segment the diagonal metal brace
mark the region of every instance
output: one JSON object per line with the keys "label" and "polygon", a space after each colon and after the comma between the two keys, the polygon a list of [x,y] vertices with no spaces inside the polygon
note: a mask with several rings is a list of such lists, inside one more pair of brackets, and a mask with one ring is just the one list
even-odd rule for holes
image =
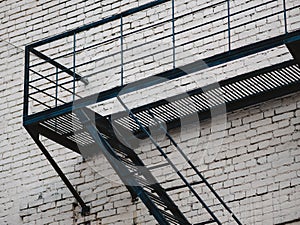
{"label": "diagonal metal brace", "polygon": [[[74,72],[69,69],[63,65],[57,62],[49,57],[38,51],[33,48],[32,47],[29,51],[31,52],[40,58],[44,60],[49,63],[65,72],[71,76],[74,76]],[[75,73],[75,78],[80,81],[87,85],[89,84],[89,81],[85,78]]]}
{"label": "diagonal metal brace", "polygon": [[43,144],[39,139],[39,133],[35,131],[37,130],[35,129],[30,129],[29,127],[25,127],[27,131],[38,146],[47,159],[58,174],[70,191],[81,206],[82,208],[81,214],[84,216],[85,216],[89,215],[90,211],[90,206],[86,205],[86,204],[82,199],[78,193],[68,179],[55,161],[50,154],[46,148]]}

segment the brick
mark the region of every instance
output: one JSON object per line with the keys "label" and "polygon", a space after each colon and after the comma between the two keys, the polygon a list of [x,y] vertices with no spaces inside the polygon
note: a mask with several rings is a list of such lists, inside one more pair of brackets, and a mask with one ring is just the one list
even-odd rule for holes
{"label": "brick", "polygon": [[247,131],[251,128],[250,127],[249,124],[244,124],[246,125],[239,126],[235,128],[233,128],[229,130],[229,135],[232,135]]}
{"label": "brick", "polygon": [[293,133],[295,130],[296,129],[292,126],[288,126],[290,127],[279,129],[274,131],[274,137],[279,137],[281,136],[293,134]]}
{"label": "brick", "polygon": [[273,134],[274,133],[268,132],[270,133],[266,133],[256,136],[252,137],[250,140],[251,144],[267,140],[270,140],[272,138]]}
{"label": "brick", "polygon": [[243,122],[244,124],[256,121],[263,119],[263,113],[259,113],[261,114],[257,114],[243,118]]}
{"label": "brick", "polygon": [[285,105],[279,108],[277,108],[275,109],[275,113],[278,114],[284,113],[295,110],[296,108],[296,103],[291,102],[289,105]]}
{"label": "brick", "polygon": [[272,131],[277,130],[279,126],[279,125],[275,123],[276,124],[263,124],[259,127],[257,129],[257,133],[258,135]]}
{"label": "brick", "polygon": [[294,161],[294,159],[292,158],[282,158],[280,159],[272,162],[272,166],[275,168],[280,167],[285,165],[289,165],[293,163]]}
{"label": "brick", "polygon": [[292,112],[288,112],[281,114],[277,115],[272,118],[273,122],[275,122],[288,119],[288,118],[292,118],[294,115],[294,113]]}
{"label": "brick", "polygon": [[263,126],[267,126],[271,125],[272,121],[271,118],[265,118],[267,119],[263,119],[255,122],[251,122],[251,128],[255,128]]}
{"label": "brick", "polygon": [[239,148],[241,147],[250,145],[250,140],[248,139],[244,139],[246,140],[241,140],[234,142],[230,143],[230,148],[232,149]]}

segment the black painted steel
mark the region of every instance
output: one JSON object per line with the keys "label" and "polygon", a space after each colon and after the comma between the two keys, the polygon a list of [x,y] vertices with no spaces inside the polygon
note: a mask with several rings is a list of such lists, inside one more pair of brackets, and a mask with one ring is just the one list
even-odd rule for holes
{"label": "black painted steel", "polygon": [[140,128],[147,136],[151,141],[160,153],[165,159],[185,184],[197,199],[206,210],[213,219],[218,225],[221,225],[221,223],[214,213],[200,196],[193,188],[192,186],[184,176],[177,168],[173,162],[171,161],[167,155],[155,140],[146,128],[146,127],[141,124],[141,123],[135,116],[131,111],[125,104],[121,99],[119,96],[117,98],[128,114],[135,122]]}
{"label": "black painted steel", "polygon": [[300,63],[300,40],[297,40],[297,41],[286,43],[286,45],[293,57],[297,62],[299,65]]}
{"label": "black painted steel", "polygon": [[[28,47],[28,51],[34,54],[40,58],[44,60],[53,65],[53,66],[58,68],[65,72],[71,76],[74,76],[74,72],[70,70],[72,69],[70,68],[68,68],[57,62],[49,57],[38,51],[32,48]],[[75,76],[76,80],[80,80],[85,84],[87,85],[88,83],[88,81],[83,78],[79,75],[75,73]],[[29,67],[30,66],[26,67],[29,68]]]}
{"label": "black painted steel", "polygon": [[[282,96],[299,90],[300,78],[300,68],[295,60],[285,62],[271,66],[231,78],[184,93],[139,107],[130,110],[139,119],[149,121],[146,116],[149,108],[158,119],[159,118],[167,124],[168,129],[174,128],[180,126],[180,120],[184,117],[197,113],[200,121],[211,117],[211,110],[216,108],[225,104],[227,112],[259,103],[273,98]],[[125,128],[130,130],[136,134],[139,138],[146,137],[140,129],[130,117],[123,114],[115,114],[110,117],[115,118],[115,122],[122,124]],[[188,111],[175,114],[171,111],[178,112],[177,106],[173,104],[180,101],[181,107],[188,107]],[[211,103],[209,103],[206,94],[209,93]],[[148,122],[144,124],[142,121],[143,126],[149,126]]]}
{"label": "black painted steel", "polygon": [[[160,128],[171,142],[182,156],[189,165],[199,177],[204,184],[206,185],[216,198],[222,205],[230,214],[233,218],[237,224],[242,225],[242,224],[240,221],[227,205],[223,200],[213,188],[209,183],[207,180],[200,172],[197,168],[188,157],[181,148],[176,142],[170,134],[161,123],[157,119],[153,114],[150,109],[148,111],[151,116],[155,121],[157,125],[159,125]],[[131,115],[132,115],[134,116],[135,115],[131,113]],[[142,126],[140,123],[139,126]]]}
{"label": "black painted steel", "polygon": [[[208,67],[213,67],[225,63],[250,55],[285,44],[293,43],[300,40],[300,30],[285,34],[287,35],[282,35],[252,44],[236,49],[223,53],[201,60],[188,64],[180,68],[173,69],[153,76],[152,77],[143,79],[136,82],[130,83],[130,88],[126,88],[122,93],[125,94],[165,82],[166,79],[169,80],[175,79],[186,75],[195,72],[202,70]],[[56,107],[55,109],[51,109],[32,115],[28,115],[24,113],[24,121],[23,119],[24,125],[34,123],[49,118],[58,114],[63,114],[72,111],[73,107],[82,107],[94,104],[96,98],[96,102],[99,102],[116,97],[123,88],[128,86],[124,85],[126,86],[120,87],[116,87],[106,91],[94,94],[84,98],[70,102],[64,105]],[[26,102],[24,98],[24,110],[28,108],[28,99]],[[25,88],[28,92],[28,84]],[[25,74],[29,74],[26,71],[25,69]],[[24,97],[26,97],[26,91],[25,93]],[[26,78],[25,83],[26,85]]]}
{"label": "black painted steel", "polygon": [[58,165],[54,160],[46,148],[43,144],[39,139],[39,133],[36,131],[39,130],[35,127],[25,127],[32,138],[38,146],[45,156],[49,162],[63,181],[75,198],[81,206],[82,208],[82,212],[81,210],[82,215],[86,216],[89,215],[90,211],[90,206],[86,205],[86,204],[82,199],[78,193],[65,175],[62,171]]}
{"label": "black painted steel", "polygon": [[[264,101],[280,95],[291,93],[299,90],[300,70],[297,61],[293,60],[276,65],[246,74],[232,78],[219,82],[219,87],[226,93],[225,98],[228,102],[229,110],[233,110],[246,105],[254,104],[260,101]],[[72,113],[65,113],[40,121],[35,128],[40,134],[49,138],[59,143],[68,148],[80,153],[79,149],[73,146],[80,145],[87,148],[92,146],[97,147],[94,141],[95,137],[90,136],[91,129],[83,140],[77,140],[72,135],[79,132],[84,133],[83,125],[84,121],[75,118]],[[112,127],[108,123],[106,118],[96,115],[95,118],[97,131],[98,135],[104,135],[110,138],[110,145],[115,151],[130,157],[132,161],[121,160],[126,167],[131,169],[131,175],[137,165],[144,165],[133,152],[131,149],[127,149],[120,144],[116,145],[116,138]],[[165,205],[174,211],[171,214],[167,213],[163,213],[160,209],[156,210],[150,206],[151,210],[163,215],[163,218],[176,224],[188,224],[185,222],[179,222],[183,219],[176,219],[180,211],[175,213],[177,207],[166,204],[167,200],[163,200],[149,194],[153,191],[160,193],[159,196],[169,196],[162,194],[166,191],[160,187],[156,187],[149,185],[149,181],[154,179],[151,175],[150,168],[145,171],[142,171],[143,175],[148,174],[147,177],[133,177],[139,184],[146,185],[150,192],[145,191],[140,197],[150,199],[160,205]],[[148,112],[149,108],[155,115],[155,108],[160,107],[160,116],[164,115],[161,107],[167,106],[171,102],[181,101],[190,104],[187,100],[182,101],[186,96],[186,94],[172,97],[168,101],[164,100],[131,110],[137,118],[146,113],[141,114],[141,112]],[[202,93],[202,89],[197,89],[187,93],[194,100],[199,100]],[[205,100],[201,105],[201,110],[198,111],[199,115],[206,115],[210,106]],[[212,84],[203,89],[214,91],[215,95],[210,96],[215,99],[214,103],[218,102],[217,90],[216,85]],[[127,187],[134,198],[138,196],[135,191]],[[231,90],[235,87],[235,96],[225,90]],[[176,117],[173,116],[169,122],[176,122]],[[194,185],[191,182],[187,187]],[[257,87],[252,83],[257,82]],[[151,205],[147,200],[144,201]],[[208,224],[213,221],[207,221]],[[183,115],[179,115],[178,119]],[[171,109],[168,106],[167,110]],[[88,111],[88,114],[93,112]],[[131,130],[136,132],[136,129]],[[201,223],[206,225],[206,222]],[[53,135],[55,132],[57,135]],[[182,188],[180,185],[178,188]]]}
{"label": "black painted steel", "polygon": [[[175,0],[157,0],[102,20],[32,44],[25,47],[25,70],[23,122],[28,132],[82,207],[82,215],[88,215],[89,208],[60,169],[45,147],[39,140],[39,135],[46,137],[80,154],[82,149],[94,151],[90,156],[102,151],[128,189],[134,201],[138,196],[160,224],[172,224],[191,225],[166,192],[187,187],[204,207],[213,219],[198,224],[221,223],[209,207],[191,186],[204,183],[232,216],[237,223],[241,223],[186,156],[169,134],[167,130],[180,126],[180,119],[196,112],[200,120],[209,118],[211,108],[216,109],[225,104],[228,112],[234,110],[298,91],[300,83],[299,53],[300,30],[288,33],[287,11],[295,10],[298,6],[287,9],[285,0],[283,0],[283,10],[235,26],[231,26],[231,17],[258,7],[266,5],[276,1],[272,0],[232,13],[230,9],[230,0],[222,1],[194,11],[195,12],[227,2],[227,16],[223,17],[176,32],[175,21],[187,15],[175,16]],[[124,94],[159,84],[163,82],[181,77],[194,72],[225,63],[269,49],[286,44],[295,59],[229,79],[202,88],[198,88],[183,95],[179,95],[129,110],[117,94],[124,88],[124,65],[123,55],[128,49],[123,49],[123,38],[127,36],[168,22],[172,22],[172,34],[153,40],[152,42],[172,37],[173,69],[130,84]],[[75,101],[75,81],[81,81],[87,85],[87,79],[76,73],[76,69],[87,64],[92,61],[76,64],[76,54],[87,49],[99,45],[99,43],[82,49],[76,49],[76,35],[82,32],[115,20],[120,20],[120,35],[105,42],[120,39],[121,45],[120,52],[114,54],[121,54],[121,64],[116,66],[121,68],[121,84],[111,89]],[[235,49],[231,48],[231,30],[273,16],[283,14],[285,34]],[[228,52],[223,53],[176,68],[176,48],[228,31]],[[199,182],[189,183],[155,141],[147,130],[156,123],[147,123],[151,117],[159,123],[157,119],[166,122],[167,127],[164,131],[171,142],[184,157],[200,178]],[[134,151],[134,144],[127,139],[122,140],[133,146],[129,148],[120,142],[115,133],[120,129],[126,129],[141,138],[149,137],[153,143],[168,162],[155,166],[146,166]],[[134,13],[162,4],[170,1],[172,9],[172,18],[145,27],[132,32],[123,32],[123,18]],[[228,25],[227,29],[176,45],[176,35],[181,34],[200,27],[227,18]],[[116,97],[122,104],[130,116],[111,115],[107,119],[84,107],[91,104]],[[52,58],[37,50],[38,47],[73,35],[73,52]],[[165,189],[158,183],[150,171],[167,166],[171,166],[186,185],[180,185]],[[43,75],[33,70],[33,66],[41,66],[47,62],[56,69],[55,73]],[[29,111],[29,98],[49,109],[31,115]],[[73,95],[73,101],[66,103],[58,96],[59,87]],[[73,65],[69,68],[55,61],[64,56],[73,56]],[[54,100],[54,106],[48,104],[32,95],[42,93]],[[34,86],[34,82],[44,80],[55,85],[41,88]],[[59,76],[62,73],[68,74],[72,80],[59,83]],[[30,53],[36,56],[43,61],[31,66]],[[40,77],[30,81],[30,73],[35,73]],[[53,96],[45,91],[55,88],[55,92]],[[112,117],[117,118],[114,122],[115,130],[109,119]],[[174,113],[174,107],[181,108],[181,113]],[[69,91],[64,85],[68,83],[73,83]],[[56,75],[55,81],[50,80],[52,75]],[[94,61],[105,59],[97,57]],[[29,88],[37,90],[30,93]],[[90,119],[95,117],[95,123]],[[152,116],[147,115],[148,111]]]}
{"label": "black painted steel", "polygon": [[25,50],[25,57],[24,74],[24,95],[23,112],[23,120],[24,122],[29,113],[28,111],[29,107],[29,84],[30,76],[29,72],[30,58],[30,53],[28,48],[26,45]]}
{"label": "black painted steel", "polygon": [[[76,114],[89,132],[105,156],[119,176],[120,178],[132,194],[134,196],[138,196],[148,208],[150,212],[156,219],[162,225],[166,224],[171,224],[169,220],[178,221],[183,221],[178,224],[189,224],[184,217],[179,218],[172,216],[168,218],[165,214],[161,213],[156,203],[158,201],[167,208],[169,207],[171,211],[172,210],[178,211],[178,213],[181,213],[175,206],[170,208],[170,203],[166,204],[164,197],[168,197],[167,195],[163,195],[154,197],[143,188],[140,183],[138,179],[133,175],[128,166],[124,163],[124,159],[120,158],[116,153],[114,149],[106,139],[102,137],[102,135],[97,128],[97,127],[89,117],[87,112],[79,109],[80,110],[76,110]],[[140,174],[143,171],[139,171]],[[154,185],[151,186],[154,187]]]}

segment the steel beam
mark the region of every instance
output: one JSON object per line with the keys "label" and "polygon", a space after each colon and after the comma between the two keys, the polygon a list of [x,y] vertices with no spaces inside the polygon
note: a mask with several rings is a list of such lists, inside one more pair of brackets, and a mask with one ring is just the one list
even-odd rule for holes
{"label": "steel beam", "polygon": [[119,14],[108,17],[101,20],[78,28],[49,38],[39,41],[28,46],[28,47],[33,48],[58,40],[64,38],[71,36],[75,33],[80,33],[78,32],[86,31],[90,29],[104,24],[121,18],[126,16],[131,15],[137,12],[153,7],[166,2],[171,1],[169,0],[156,0],[146,4],[130,9]]}
{"label": "steel beam", "polygon": [[81,206],[82,207],[82,211],[81,212],[83,216],[89,215],[90,209],[90,208],[83,200],[70,182],[58,165],[52,157],[46,148],[43,144],[39,139],[39,133],[38,133],[36,128],[32,127],[30,128],[25,126],[25,127],[27,131],[30,135],[34,141],[38,146],[49,162],[55,170],[65,184],[78,202]]}

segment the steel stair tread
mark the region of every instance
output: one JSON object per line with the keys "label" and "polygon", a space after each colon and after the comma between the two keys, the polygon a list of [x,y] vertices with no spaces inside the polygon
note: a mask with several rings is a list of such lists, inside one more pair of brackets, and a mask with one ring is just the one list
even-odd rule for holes
{"label": "steel stair tread", "polygon": [[[178,186],[168,187],[170,188],[165,188],[166,193],[167,192],[180,189],[184,188],[188,188],[187,187],[186,185],[176,185]],[[201,181],[197,181],[195,182],[191,182],[190,184],[191,186],[196,185],[202,184],[205,182]]]}
{"label": "steel stair tread", "polygon": [[211,219],[211,220],[206,221],[194,224],[192,225],[203,225],[207,224],[216,223],[216,221]]}

